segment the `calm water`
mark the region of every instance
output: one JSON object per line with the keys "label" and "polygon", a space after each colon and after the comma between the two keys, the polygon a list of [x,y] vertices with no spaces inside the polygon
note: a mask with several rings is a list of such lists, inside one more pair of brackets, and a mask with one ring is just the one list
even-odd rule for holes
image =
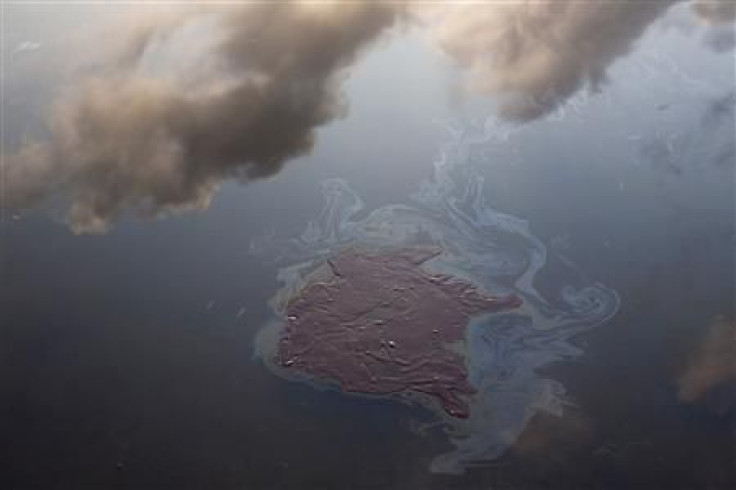
{"label": "calm water", "polygon": [[601,283],[617,292],[621,306],[612,320],[573,339],[583,354],[571,362],[554,362],[538,371],[567,388],[562,418],[539,412],[509,450],[491,464],[457,476],[431,474],[427,469],[434,458],[452,447],[440,428],[417,429],[436,420],[430,412],[387,400],[365,400],[282,380],[268,372],[254,355],[253,337],[272,315],[267,302],[281,286],[275,274],[283,264],[251,252],[255,243],[282,243],[299,236],[322,207],[321,182],[341,177],[365,200],[365,212],[394,203],[405,204],[434,174],[433,162],[449,139],[448,124],[468,135],[481,134],[494,108],[484,99],[455,100],[444,88],[449,73],[417,36],[386,44],[368,56],[346,84],[351,104],[349,116],[320,130],[317,148],[273,178],[245,186],[227,183],[208,210],[154,221],[121,220],[106,236],[74,236],[51,209],[38,210],[3,222],[0,261],[0,485],[4,488],[128,488],[132,489],[245,488],[735,488],[734,395],[727,390],[691,404],[679,399],[677,380],[718,314],[733,320],[734,284],[734,129],[733,102],[724,111],[713,105],[734,92],[734,54],[713,52],[678,30],[653,30],[631,55],[615,65],[601,93],[577,98],[560,113],[523,126],[511,126],[504,144],[476,144],[466,156],[485,179],[484,199],[493,209],[528,221],[532,233],[547,247],[548,261],[534,283],[541,294],[556,298],[562,276],[587,284]]}

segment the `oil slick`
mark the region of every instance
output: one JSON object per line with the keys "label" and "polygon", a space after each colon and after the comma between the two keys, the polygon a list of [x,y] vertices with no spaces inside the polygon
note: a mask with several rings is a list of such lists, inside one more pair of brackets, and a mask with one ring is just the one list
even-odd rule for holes
{"label": "oil slick", "polygon": [[[546,246],[531,233],[527,221],[493,210],[483,200],[484,180],[468,153],[477,145],[501,145],[511,136],[506,128],[490,119],[481,135],[473,135],[449,127],[450,138],[435,162],[434,178],[421,184],[419,191],[411,197],[411,204],[393,204],[365,213],[364,203],[345,181],[331,178],[323,183],[324,206],[319,215],[296,240],[262,253],[279,254],[291,261],[277,274],[284,286],[271,301],[275,311],[283,313],[288,298],[293,298],[308,282],[317,265],[348,247],[357,246],[379,249],[424,245],[439,247],[443,252],[423,266],[427,271],[456,277],[496,295],[516,294],[523,300],[523,306],[516,310],[477,317],[467,326],[463,348],[469,381],[477,391],[471,398],[469,416],[465,419],[444,417],[442,424],[455,449],[434,458],[430,470],[437,473],[462,474],[470,467],[486,464],[500,456],[513,445],[535,413],[544,412],[561,416],[565,402],[565,388],[559,381],[543,377],[538,371],[551,363],[578,358],[583,352],[571,342],[574,336],[602,325],[615,314],[620,304],[616,292],[600,284],[568,284],[560,277],[553,297],[547,297],[535,289],[535,278],[547,261]],[[273,326],[264,329],[258,344],[265,361],[278,335]]]}

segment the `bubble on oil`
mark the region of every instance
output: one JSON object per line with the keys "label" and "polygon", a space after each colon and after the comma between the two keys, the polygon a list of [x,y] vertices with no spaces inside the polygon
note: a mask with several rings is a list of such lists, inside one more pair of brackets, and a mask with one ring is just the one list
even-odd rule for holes
{"label": "bubble on oil", "polygon": [[543,377],[538,371],[554,362],[576,358],[583,352],[571,342],[575,335],[599,326],[614,315],[620,303],[616,292],[600,284],[568,284],[559,276],[552,298],[547,298],[535,289],[535,278],[547,261],[546,247],[531,231],[527,221],[492,209],[484,200],[484,180],[478,166],[487,163],[470,158],[474,148],[503,145],[513,131],[490,119],[480,134],[472,134],[448,126],[450,137],[435,162],[434,179],[422,183],[409,204],[395,204],[381,207],[366,214],[363,199],[342,179],[329,179],[322,183],[325,205],[316,219],[279,254],[290,257],[290,265],[281,269],[278,275],[284,286],[275,299],[275,310],[302,287],[317,264],[346,246],[355,245],[378,248],[422,244],[440,245],[444,252],[428,263],[427,268],[460,277],[496,294],[517,293],[525,302],[519,310],[476,318],[468,327],[465,345],[469,380],[478,391],[471,401],[470,417],[464,420],[445,418],[445,430],[455,449],[434,459],[430,469],[438,473],[462,473],[469,468],[487,463],[501,456],[516,440],[535,413],[542,411],[560,415],[565,404],[565,388],[559,381]]}

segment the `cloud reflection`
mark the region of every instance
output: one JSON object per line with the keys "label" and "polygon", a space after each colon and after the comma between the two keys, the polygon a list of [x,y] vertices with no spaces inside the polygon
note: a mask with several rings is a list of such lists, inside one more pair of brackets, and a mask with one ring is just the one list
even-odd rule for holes
{"label": "cloud reflection", "polygon": [[697,349],[678,381],[680,399],[685,402],[695,402],[700,400],[720,385],[730,381],[736,381],[736,324],[729,322],[723,318],[719,318],[711,326],[702,342]]}
{"label": "cloud reflection", "polygon": [[[121,34],[103,64],[74,78],[48,110],[46,139],[29,141],[6,157],[6,205],[13,210],[32,207],[52,197],[61,197],[68,207],[68,222],[75,232],[105,232],[115,218],[126,212],[148,217],[176,211],[206,208],[222,181],[235,178],[244,182],[277,174],[286,162],[312,150],[316,129],[344,115],[347,107],[340,91],[341,81],[369,46],[394,26],[417,26],[428,31],[433,42],[468,73],[469,87],[500,99],[500,115],[510,121],[525,122],[548,115],[581,89],[601,90],[611,64],[630,52],[648,28],[678,0],[663,0],[659,2],[544,0],[538,1],[466,5],[449,2],[428,6],[412,2],[292,3],[232,5],[225,8],[205,4],[159,8],[157,15],[141,16],[138,22],[120,21],[108,31]],[[733,3],[717,4],[700,1],[692,4],[695,12],[709,22],[724,22],[734,17]]]}

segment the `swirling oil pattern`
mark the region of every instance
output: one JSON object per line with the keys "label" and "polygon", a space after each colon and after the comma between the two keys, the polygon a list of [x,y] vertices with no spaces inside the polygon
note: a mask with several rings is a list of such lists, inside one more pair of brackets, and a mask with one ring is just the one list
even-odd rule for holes
{"label": "swirling oil pattern", "polygon": [[547,262],[546,247],[532,233],[524,220],[499,212],[486,205],[483,198],[484,182],[477,166],[486,163],[470,157],[473,147],[500,145],[510,137],[510,132],[491,118],[480,134],[470,135],[465,131],[448,126],[450,136],[435,162],[434,179],[424,182],[409,204],[388,205],[365,214],[363,201],[344,180],[330,179],[322,183],[325,203],[317,219],[309,223],[305,231],[287,247],[292,265],[280,269],[279,278],[285,285],[272,303],[278,313],[284,300],[300,289],[315,264],[350,245],[374,248],[427,244],[440,246],[444,252],[426,264],[427,269],[467,280],[496,295],[515,293],[523,299],[524,306],[512,312],[496,313],[477,318],[469,325],[466,335],[465,353],[470,382],[478,391],[470,400],[470,416],[463,420],[443,417],[446,432],[454,446],[453,450],[434,459],[430,468],[432,472],[458,474],[473,466],[482,465],[500,456],[513,444],[533,415],[541,410],[560,415],[565,404],[565,388],[560,382],[542,377],[537,371],[554,362],[573,359],[583,353],[571,342],[575,335],[599,326],[614,315],[619,305],[618,294],[600,284],[560,283],[556,292],[547,299],[534,288],[535,277]]}

